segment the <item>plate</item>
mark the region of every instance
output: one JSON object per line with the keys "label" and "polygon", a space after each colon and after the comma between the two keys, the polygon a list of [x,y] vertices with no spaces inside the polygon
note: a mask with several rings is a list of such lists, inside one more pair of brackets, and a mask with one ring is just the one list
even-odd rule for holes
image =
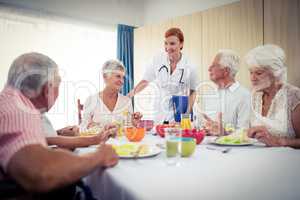
{"label": "plate", "polygon": [[245,146],[254,145],[254,141],[251,139],[249,139],[249,142],[235,143],[228,143],[230,142],[226,143],[221,143],[217,141],[219,139],[217,138],[210,143],[213,144],[223,146]]}
{"label": "plate", "polygon": [[[119,158],[143,158],[152,157],[157,155],[163,151],[159,148],[153,145],[146,144],[140,143],[124,143],[126,144],[118,145],[113,145],[113,147],[116,151],[119,156]],[[137,156],[135,155],[138,150],[140,150],[140,152]],[[141,148],[143,149],[140,149]]]}

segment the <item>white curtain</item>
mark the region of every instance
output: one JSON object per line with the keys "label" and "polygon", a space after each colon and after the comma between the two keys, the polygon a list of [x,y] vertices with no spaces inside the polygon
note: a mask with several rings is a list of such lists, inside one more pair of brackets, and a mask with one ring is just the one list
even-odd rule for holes
{"label": "white curtain", "polygon": [[60,73],[63,79],[60,89],[60,94],[56,103],[52,109],[47,113],[55,128],[60,128],[68,125],[77,124],[77,98],[84,102],[86,97],[100,90],[103,86],[103,81],[100,74],[102,64],[108,59],[116,58],[116,26],[98,26],[75,21],[65,18],[61,18],[40,13],[35,13],[24,10],[4,7],[0,7],[0,87],[1,90],[5,84],[8,70],[14,58],[26,52],[39,52],[47,55],[53,59],[60,67]]}

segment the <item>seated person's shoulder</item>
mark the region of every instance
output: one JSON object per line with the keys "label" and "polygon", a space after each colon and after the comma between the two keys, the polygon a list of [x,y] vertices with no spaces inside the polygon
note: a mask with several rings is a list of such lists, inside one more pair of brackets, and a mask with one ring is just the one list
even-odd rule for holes
{"label": "seated person's shoulder", "polygon": [[287,95],[289,96],[287,96],[289,104],[293,111],[300,103],[300,88],[297,87],[289,84],[285,86],[287,90]]}
{"label": "seated person's shoulder", "polygon": [[243,95],[243,97],[247,97],[248,98],[249,97],[250,98],[251,93],[249,89],[242,85],[243,84],[238,83],[239,85],[238,84],[238,89],[239,93]]}

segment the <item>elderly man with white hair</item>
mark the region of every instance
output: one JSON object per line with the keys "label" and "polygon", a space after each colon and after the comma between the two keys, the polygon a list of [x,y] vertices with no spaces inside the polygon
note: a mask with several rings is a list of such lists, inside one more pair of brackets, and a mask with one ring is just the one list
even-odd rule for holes
{"label": "elderly man with white hair", "polygon": [[[43,132],[42,113],[47,111],[54,105],[59,93],[60,78],[57,64],[47,56],[37,53],[28,53],[20,56],[14,60],[9,70],[7,84],[0,94],[0,180],[5,179],[12,179],[22,186],[21,187],[30,192],[44,193],[74,183],[91,172],[98,167],[107,167],[114,166],[118,161],[118,157],[110,145],[102,144],[95,152],[80,156],[72,154],[71,152],[60,149],[53,150],[47,147],[47,143]],[[72,199],[72,197],[66,198],[65,196],[53,197],[52,198]],[[36,197],[39,199],[47,199],[46,197]]]}
{"label": "elderly man with white hair", "polygon": [[117,60],[108,60],[103,64],[102,71],[102,75],[104,79],[105,84],[105,88],[101,91],[95,94],[88,97],[84,105],[83,115],[82,122],[80,125],[80,129],[86,129],[90,128],[94,126],[98,126],[102,127],[107,124],[115,122],[119,123],[123,120],[131,120],[127,123],[131,123],[136,126],[142,116],[139,112],[134,113],[132,103],[130,98],[119,93],[124,83],[125,73],[126,72],[125,68],[121,62]]}
{"label": "elderly man with white hair", "polygon": [[204,126],[208,133],[214,135],[224,134],[223,125],[228,126],[236,128],[249,128],[250,108],[250,92],[238,82],[234,79],[237,72],[240,63],[240,59],[236,52],[232,50],[228,49],[220,49],[217,53],[213,60],[213,61],[208,70],[209,74],[210,80],[216,84],[213,94],[204,95],[199,98],[202,104],[202,108],[196,107],[196,113],[202,113],[205,119]]}
{"label": "elderly man with white hair", "polygon": [[246,63],[249,65],[251,82],[253,87],[252,98],[251,129],[249,129],[248,134],[250,137],[254,137],[269,146],[288,146],[298,148],[300,147],[300,89],[285,82],[286,78],[285,53],[281,48],[275,45],[267,44],[268,45],[259,46],[249,51],[246,57]]}

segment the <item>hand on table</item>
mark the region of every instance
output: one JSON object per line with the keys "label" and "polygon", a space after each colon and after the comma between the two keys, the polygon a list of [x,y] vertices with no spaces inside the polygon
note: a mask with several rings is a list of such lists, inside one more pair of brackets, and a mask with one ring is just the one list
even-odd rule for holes
{"label": "hand on table", "polygon": [[275,136],[271,135],[271,134],[267,129],[265,126],[254,126],[256,127],[249,128],[247,133],[248,137],[254,138],[270,147],[283,146],[283,140],[285,139]]}
{"label": "hand on table", "polygon": [[96,126],[100,126],[100,123],[99,123],[92,121],[88,123],[87,128],[88,129],[89,129]]}
{"label": "hand on table", "polygon": [[116,137],[118,130],[119,127],[117,125],[113,124],[107,124],[109,125],[105,125],[103,129],[100,131],[96,137],[99,139],[99,142],[103,142],[107,141],[110,137]]}
{"label": "hand on table", "polygon": [[79,127],[77,126],[67,126],[67,127],[57,130],[58,135],[67,136],[75,136],[79,135]]}
{"label": "hand on table", "polygon": [[112,147],[111,145],[106,145],[108,144],[101,143],[99,148],[97,152],[98,154],[99,152],[100,164],[101,166],[106,167],[111,167],[117,164],[119,159],[118,156],[115,151]]}

